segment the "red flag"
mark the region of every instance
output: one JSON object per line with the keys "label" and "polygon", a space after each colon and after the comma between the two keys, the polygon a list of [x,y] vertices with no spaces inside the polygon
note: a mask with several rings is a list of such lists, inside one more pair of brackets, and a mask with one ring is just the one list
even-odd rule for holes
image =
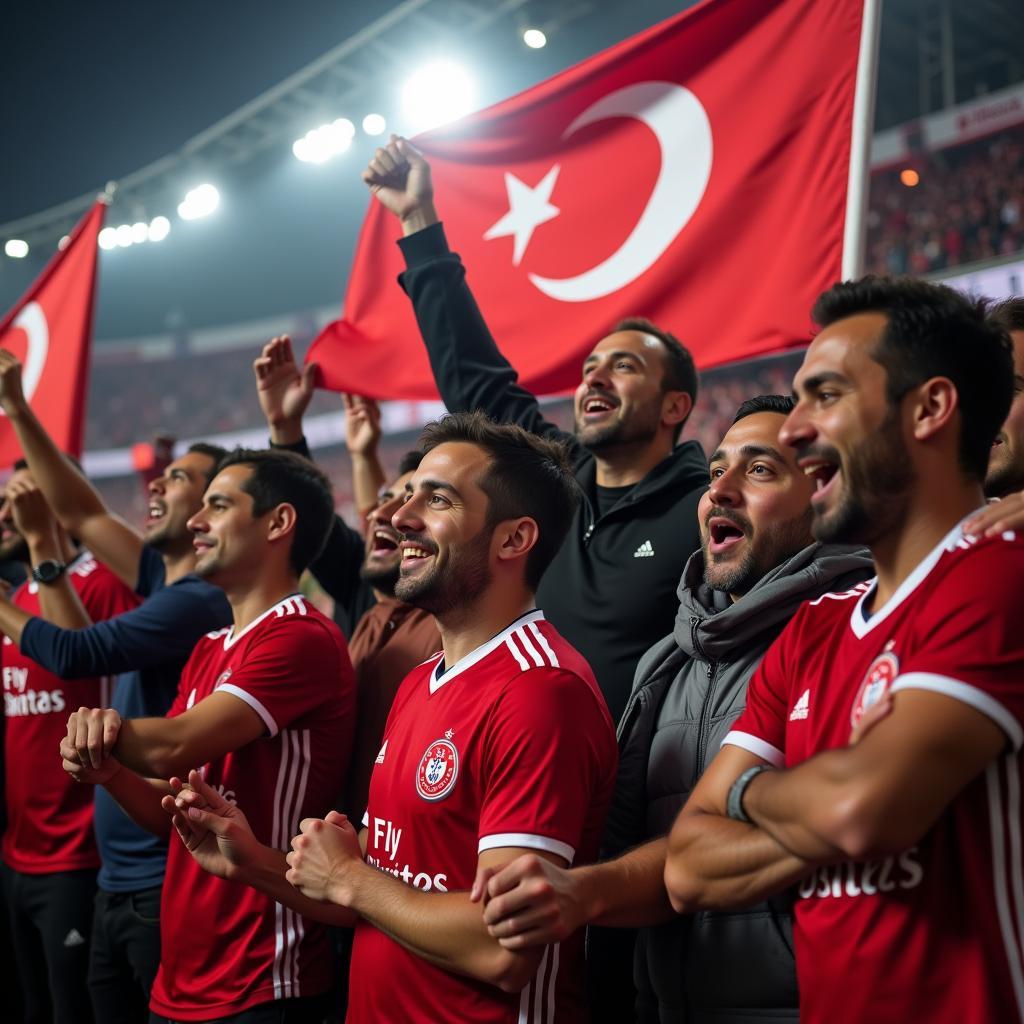
{"label": "red flag", "polygon": [[[816,295],[840,277],[857,78],[865,0],[709,0],[513,98],[416,141],[432,164],[436,200],[450,243],[466,262],[469,282],[497,342],[532,392],[553,393],[576,386],[583,358],[621,317],[645,316],[680,336],[703,368],[807,343],[810,308]],[[423,399],[437,394],[409,304],[394,282],[403,265],[395,241],[401,227],[378,203],[372,201],[357,247],[342,319],[325,328],[307,355],[321,364],[325,387],[387,398]]]}
{"label": "red flag", "polygon": [[[23,362],[23,388],[31,407],[60,449],[79,457],[81,452],[96,276],[98,238],[107,206],[99,200],[73,231],[66,246],[57,252],[25,295],[0,322],[0,347],[12,351]],[[11,465],[22,453],[13,430],[0,411],[0,467]]]}

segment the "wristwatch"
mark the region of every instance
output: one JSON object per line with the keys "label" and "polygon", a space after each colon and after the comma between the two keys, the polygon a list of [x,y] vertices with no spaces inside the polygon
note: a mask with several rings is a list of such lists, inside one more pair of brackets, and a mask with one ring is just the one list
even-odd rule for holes
{"label": "wristwatch", "polygon": [[743,807],[743,796],[752,779],[765,770],[770,770],[771,766],[766,764],[760,764],[751,767],[744,771],[734,782],[730,788],[727,796],[726,809],[727,816],[731,819],[747,823],[752,823],[752,819],[748,816]]}
{"label": "wristwatch", "polygon": [[42,560],[37,566],[32,568],[31,575],[32,580],[38,584],[52,584],[58,581],[64,574],[67,568],[66,564],[54,559]]}

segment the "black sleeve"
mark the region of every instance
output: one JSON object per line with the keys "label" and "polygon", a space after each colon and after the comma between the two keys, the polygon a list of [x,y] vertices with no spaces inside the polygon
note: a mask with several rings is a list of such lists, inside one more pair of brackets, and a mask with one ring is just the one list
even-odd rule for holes
{"label": "black sleeve", "polygon": [[[341,605],[348,619],[355,620],[369,604],[374,603],[368,587],[360,578],[359,573],[364,558],[364,537],[336,515],[323,550],[310,566],[310,571],[321,587],[337,604]],[[292,444],[282,445],[270,444],[273,449],[292,451],[313,461],[307,442],[304,437]]]}
{"label": "black sleeve", "polygon": [[466,280],[465,269],[458,255],[450,251],[441,224],[436,224],[399,240],[407,269],[398,279],[411,300],[439,392],[448,410],[454,412],[481,409],[495,420],[519,424],[532,433],[560,438],[576,445],[574,438],[543,417],[536,398],[518,384],[517,373],[498,349]]}

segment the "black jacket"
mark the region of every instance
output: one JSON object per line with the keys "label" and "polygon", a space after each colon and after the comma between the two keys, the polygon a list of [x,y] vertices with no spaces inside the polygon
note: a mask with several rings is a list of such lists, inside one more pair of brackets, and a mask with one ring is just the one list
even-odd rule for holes
{"label": "black jacket", "polygon": [[[804,601],[855,585],[873,575],[873,564],[864,550],[814,543],[768,573],[737,604],[703,584],[703,553],[697,553],[689,560],[679,587],[679,606],[673,633],[652,648],[638,666],[634,690],[619,728],[620,766],[601,857],[612,856],[649,839],[665,834],[746,703],[747,685],[764,654]],[[784,895],[741,911],[691,915],[639,934],[636,968],[641,1020],[677,1024],[681,1021],[722,1024],[797,1019],[797,994],[788,897]]]}
{"label": "black jacket", "polygon": [[518,384],[516,373],[498,349],[468,287],[461,259],[449,250],[441,225],[432,226],[399,241],[408,267],[399,280],[412,301],[439,392],[449,411],[482,410],[498,421],[517,423],[534,433],[565,439],[585,497],[565,542],[544,577],[537,594],[538,604],[567,640],[587,658],[605,696],[613,719],[617,721],[626,703],[639,657],[671,629],[676,606],[675,591],[684,563],[699,544],[696,507],[708,479],[706,459],[698,443],[690,441],[679,446],[602,517],[596,516],[596,464],[592,454],[542,415],[537,399]]}

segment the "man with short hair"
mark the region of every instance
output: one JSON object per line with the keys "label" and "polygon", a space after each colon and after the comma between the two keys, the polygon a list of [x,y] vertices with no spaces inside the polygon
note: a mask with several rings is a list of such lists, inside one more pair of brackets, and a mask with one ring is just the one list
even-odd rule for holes
{"label": "man with short hair", "polygon": [[821,326],[794,380],[797,403],[779,435],[814,482],[812,531],[820,542],[867,544],[875,560],[876,579],[804,605],[766,654],[750,684],[746,707],[683,809],[670,836],[665,879],[675,909],[686,912],[742,906],[798,883],[793,924],[802,1021],[835,1024],[865,1020],[1004,1021],[1024,1019],[1021,948],[1012,923],[1022,888],[1017,794],[1021,781],[1017,751],[1024,740],[1024,601],[1018,583],[1024,571],[1024,537],[1011,531],[988,539],[964,533],[963,522],[980,506],[992,442],[1009,412],[1012,395],[1012,351],[1007,332],[987,318],[985,303],[924,281],[869,278],[837,285],[819,298],[812,315]]}
{"label": "man with short hair", "polygon": [[697,397],[697,376],[692,357],[672,334],[639,317],[621,321],[585,358],[574,401],[575,435],[565,434],[543,416],[536,398],[518,386],[515,371],[498,349],[469,290],[461,259],[450,251],[434,205],[429,166],[417,149],[394,135],[388,145],[377,150],[363,177],[376,199],[399,218],[404,236],[399,242],[407,265],[400,281],[412,301],[439,392],[449,411],[481,409],[497,421],[516,423],[535,433],[566,439],[584,498],[567,538],[538,591],[538,599],[557,628],[590,662],[616,722],[629,696],[635,665],[644,652],[671,629],[676,585],[687,558],[699,545],[695,514],[708,469],[697,442],[676,443]]}
{"label": "man with short hair", "polygon": [[1013,343],[1014,359],[1014,378],[1013,399],[1010,411],[992,448],[985,483],[985,494],[991,498],[1005,498],[1011,494],[1024,490],[1024,298],[1012,298],[997,304],[989,311],[990,318],[1008,332]]}
{"label": "man with short hair", "polygon": [[[166,718],[121,719],[117,712],[83,708],[71,716],[61,751],[66,770],[81,781],[101,784],[143,826],[166,836],[171,825],[159,802],[179,785],[174,778],[202,765],[202,775],[226,798],[247,804],[261,840],[282,849],[302,818],[336,799],[342,787],[354,722],[354,689],[350,665],[341,631],[297,594],[298,577],[320,550],[334,517],[328,480],[309,461],[290,453],[238,450],[225,458],[204,497],[203,508],[188,520],[197,553],[196,573],[224,590],[234,613],[232,627],[205,636],[197,645],[183,671],[177,697]],[[170,849],[161,911],[162,957],[151,999],[152,1020],[224,1020],[244,1013],[246,1021],[310,1020],[330,984],[330,966],[324,930],[253,891],[241,890],[201,871],[177,842]]]}
{"label": "man with short hair", "polygon": [[[22,366],[11,353],[0,350],[0,405],[14,429],[40,489],[61,524],[142,598],[138,608],[74,631],[32,615],[0,597],[0,628],[22,653],[63,680],[117,674],[110,705],[126,717],[164,715],[174,699],[181,670],[199,637],[230,622],[230,609],[222,591],[192,574],[195,557],[186,521],[200,506],[202,495],[224,450],[214,445],[195,443],[147,486],[150,497],[146,527],[141,533],[110,512],[88,480],[69,464],[30,409],[21,386]],[[89,989],[97,1019],[114,1024],[134,1024],[144,1015],[159,961],[159,905],[167,851],[166,842],[139,828],[102,789],[96,791],[94,822],[101,863],[90,947]]]}
{"label": "man with short hair", "polygon": [[[5,899],[14,941],[13,969],[25,1004],[23,1020],[70,1024],[94,1019],[88,1011],[86,983],[99,856],[93,833],[92,795],[75,786],[59,768],[53,752],[65,731],[66,710],[85,701],[105,704],[109,699],[109,679],[97,676],[70,681],[62,680],[19,652],[5,636],[2,649],[4,713],[3,755],[7,822],[0,851]],[[0,516],[8,557],[20,558],[30,571],[30,579],[15,591],[10,604],[24,615],[41,614],[63,627],[76,628],[134,607],[138,600],[129,589],[58,526],[30,472],[20,460],[6,485]]]}
{"label": "man with short hair", "polygon": [[361,840],[342,814],[304,821],[287,858],[254,842],[239,808],[228,804],[194,772],[171,810],[184,841],[207,869],[261,888],[286,905],[334,924],[355,925],[348,1024],[453,1020],[513,1022],[536,1006],[536,1019],[582,1020],[582,939],[524,952],[506,950],[487,935],[467,892],[479,867],[501,867],[526,849],[561,866],[594,858],[614,779],[616,756],[612,723],[589,666],[534,607],[534,590],[569,527],[579,494],[563,447],[511,425],[495,425],[480,414],[457,414],[428,427],[423,435],[424,459],[406,486],[406,499],[392,520],[402,537],[402,563],[395,597],[435,614],[444,650],[408,674],[395,700],[374,769]]}
{"label": "man with short hair", "polygon": [[[803,602],[857,583],[870,576],[871,560],[853,549],[815,543],[810,535],[812,481],[797,467],[794,452],[779,443],[778,433],[794,403],[781,395],[763,395],[744,402],[710,461],[710,485],[698,509],[703,548],[691,557],[680,581],[675,630],[643,656],[619,731],[620,767],[602,850],[603,862],[566,870],[526,855],[491,877],[480,876],[473,894],[484,899],[484,920],[492,936],[511,948],[555,942],[585,925],[600,925],[587,939],[593,1021],[683,1021],[703,1018],[757,1020],[798,1019],[788,900],[765,901],[732,914],[678,918],[672,912],[663,883],[667,835],[677,813],[746,702],[747,684],[765,651]],[[640,928],[634,969],[641,996],[635,1007],[629,941],[617,941],[630,928]]]}

